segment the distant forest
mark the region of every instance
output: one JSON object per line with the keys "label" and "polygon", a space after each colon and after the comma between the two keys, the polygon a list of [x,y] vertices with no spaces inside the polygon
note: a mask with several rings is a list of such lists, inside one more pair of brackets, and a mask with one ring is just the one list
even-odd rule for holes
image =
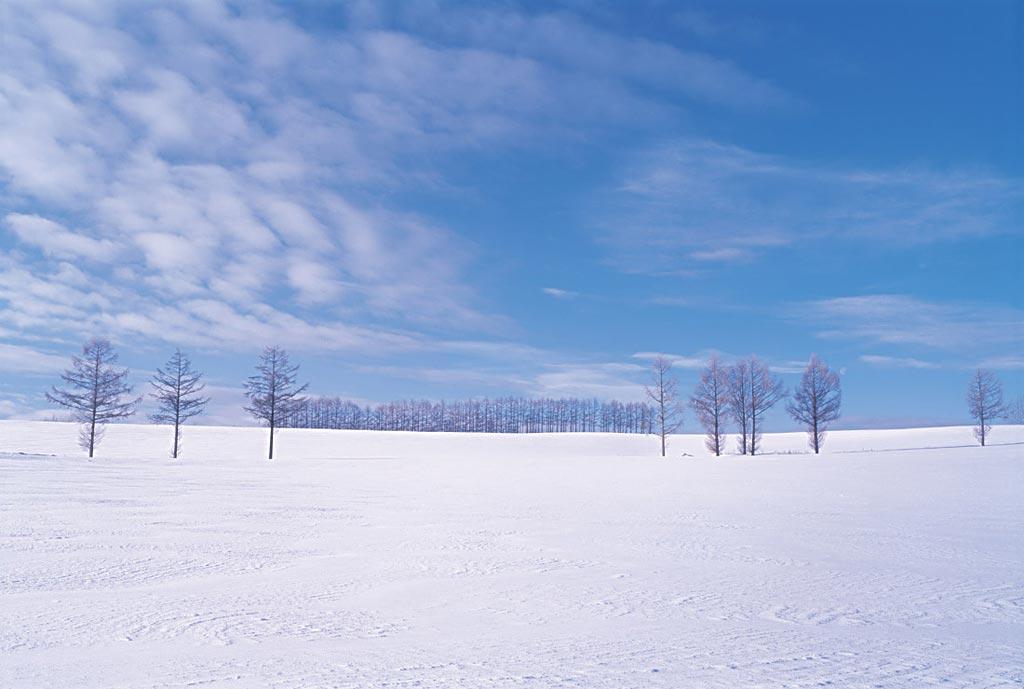
{"label": "distant forest", "polygon": [[295,428],[440,432],[527,433],[573,432],[654,433],[656,415],[654,406],[644,403],[571,398],[535,399],[516,397],[454,401],[411,400],[364,406],[339,398],[310,397],[297,404],[283,420],[280,426]]}

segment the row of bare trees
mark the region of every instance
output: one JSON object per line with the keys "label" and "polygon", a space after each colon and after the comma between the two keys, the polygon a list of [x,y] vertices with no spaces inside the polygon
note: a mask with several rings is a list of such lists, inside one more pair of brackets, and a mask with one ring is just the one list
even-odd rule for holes
{"label": "row of bare trees", "polygon": [[526,433],[575,432],[650,433],[653,426],[653,406],[638,402],[601,401],[597,399],[504,397],[450,401],[406,400],[374,405],[362,405],[340,398],[312,397],[305,400],[283,424],[288,427],[309,428],[435,432]]}
{"label": "row of bare trees", "polygon": [[[292,364],[286,351],[277,346],[264,348],[259,357],[254,374],[245,381],[246,411],[269,429],[268,458],[273,460],[275,433],[281,427],[340,428],[371,430],[456,431],[533,433],[538,432],[598,432],[649,433],[653,426],[653,408],[641,403],[602,402],[597,400],[504,398],[453,402],[407,401],[364,407],[336,398],[304,398],[307,384],[298,384],[298,364]],[[118,357],[109,341],[95,337],[83,346],[82,354],[72,356],[71,367],[62,374],[63,387],[54,386],[46,395],[50,401],[70,410],[73,419],[81,424],[80,445],[92,458],[107,423],[133,416],[142,400],[128,382],[129,369],[118,367]],[[203,413],[210,399],[204,395],[205,383],[186,355],[177,349],[166,364],[156,370],[150,381],[156,408],[149,416],[152,422],[170,425],[173,430],[171,454],[176,459],[181,449],[182,425]]]}
{"label": "row of bare trees", "polygon": [[[133,388],[127,381],[130,370],[117,366],[118,357],[109,341],[95,337],[84,345],[81,356],[72,355],[70,368],[61,375],[65,387],[54,386],[45,394],[48,400],[70,410],[73,419],[80,423],[79,444],[91,457],[102,438],[106,423],[133,416],[143,397],[132,397]],[[176,458],[179,451],[182,425],[188,420],[201,414],[210,399],[202,395],[205,385],[202,381],[202,375],[193,369],[190,361],[180,350],[176,350],[166,365],[157,369],[150,382],[156,407],[150,416],[153,422],[173,425],[172,456]]]}
{"label": "row of bare trees", "polygon": [[[133,388],[128,382],[129,369],[118,367],[118,357],[109,340],[94,338],[85,343],[81,355],[72,355],[70,367],[61,376],[64,386],[54,386],[45,394],[48,400],[70,410],[73,419],[81,424],[79,444],[92,457],[102,437],[106,424],[133,416],[144,398],[133,395]],[[194,369],[188,357],[177,349],[164,366],[157,368],[150,381],[150,394],[156,405],[149,418],[152,422],[170,425],[173,430],[171,457],[177,458],[181,448],[182,425],[205,412],[210,397],[204,396],[205,386],[202,374]],[[290,364],[286,352],[278,347],[268,347],[260,355],[255,374],[244,384],[248,403],[246,410],[270,427],[269,458],[273,458],[274,432],[282,420],[292,414],[302,401],[301,395],[306,386],[296,386],[297,365]]]}
{"label": "row of bare trees", "polygon": [[[708,361],[701,372],[699,380],[688,402],[706,433],[706,448],[717,457],[725,452],[725,437],[730,424],[734,425],[739,453],[753,455],[760,449],[765,414],[787,396],[784,384],[771,370],[769,366],[755,356],[727,365],[717,355]],[[840,417],[841,389],[838,375],[813,354],[799,384],[787,404],[787,410],[793,418],[807,429],[810,445],[816,454],[820,451],[828,426]],[[668,436],[682,428],[685,402],[679,396],[677,381],[672,372],[672,359],[663,355],[655,358],[652,364],[649,384],[644,389],[655,408],[656,432],[660,437],[661,453],[665,457]]]}
{"label": "row of bare trees", "polygon": [[[669,357],[659,355],[652,363],[650,383],[644,388],[650,403],[626,403],[588,399],[532,399],[513,397],[452,402],[402,401],[367,407],[337,398],[304,398],[307,385],[298,383],[298,367],[281,347],[266,347],[259,356],[255,372],[245,383],[246,411],[270,430],[268,458],[273,459],[275,430],[282,427],[506,433],[577,432],[652,433],[659,436],[662,456],[666,456],[668,436],[682,428],[684,407]],[[687,401],[705,431],[707,449],[718,457],[724,453],[727,429],[734,427],[739,454],[756,455],[760,448],[765,415],[788,395],[782,382],[766,363],[754,356],[727,365],[714,356],[704,366],[695,389]],[[71,410],[72,418],[81,424],[79,442],[92,458],[107,423],[133,416],[143,398],[134,396],[127,369],[119,367],[117,354],[108,340],[95,337],[84,345],[81,355],[71,356],[71,366],[60,376],[64,384],[45,393],[49,401]],[[158,368],[149,382],[155,407],[149,419],[173,427],[172,457],[179,456],[183,424],[205,412],[208,401],[202,374],[194,369],[188,357],[177,349],[164,366]],[[786,405],[789,415],[807,430],[810,448],[819,453],[830,425],[839,418],[842,398],[839,375],[813,354]],[[967,401],[979,444],[986,445],[993,422],[1001,418],[1024,424],[1024,396],[1006,405],[1000,383],[991,371],[977,370],[968,385]]]}
{"label": "row of bare trees", "polygon": [[[717,357],[712,357],[704,367],[689,402],[707,436],[705,445],[709,451],[719,457],[725,450],[725,434],[730,421],[735,425],[739,453],[755,455],[760,447],[762,422],[765,414],[786,396],[784,385],[765,363],[753,356],[727,366]],[[820,452],[829,425],[840,418],[842,395],[839,375],[815,354],[810,358],[799,383],[785,406],[789,415],[807,430],[809,445],[816,454]],[[981,446],[986,445],[994,421],[1001,419],[1024,425],[1024,395],[1020,395],[1011,403],[1004,402],[1001,382],[990,370],[978,369],[972,376],[967,389],[968,412],[974,421],[974,433]],[[667,437],[682,428],[684,405],[679,396],[677,383],[672,373],[672,360],[665,356],[657,356],[652,363],[650,381],[644,390],[655,407],[655,432],[660,436],[662,457],[666,455]]]}

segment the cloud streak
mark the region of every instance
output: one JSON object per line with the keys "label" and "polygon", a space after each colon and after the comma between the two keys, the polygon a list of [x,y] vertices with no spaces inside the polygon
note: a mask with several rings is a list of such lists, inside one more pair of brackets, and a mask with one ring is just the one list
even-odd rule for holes
{"label": "cloud streak", "polygon": [[882,355],[867,354],[859,356],[859,361],[874,366],[886,368],[933,369],[939,368],[938,364],[911,357],[897,357]]}
{"label": "cloud streak", "polygon": [[841,297],[812,301],[799,306],[796,311],[824,324],[825,328],[818,331],[819,337],[855,339],[890,344],[922,345],[937,349],[974,348],[982,332],[986,341],[997,344],[1020,343],[1024,340],[1024,312],[1014,308],[972,303],[937,303],[897,294],[881,294]]}
{"label": "cloud streak", "polygon": [[1024,180],[1003,177],[980,170],[939,170],[924,168],[903,168],[867,170],[816,165],[705,139],[685,139],[668,142],[636,155],[627,165],[619,186],[592,209],[601,241],[614,249],[613,263],[628,272],[661,273],[703,263],[746,261],[764,253],[822,241],[867,242],[906,247],[926,243],[1019,232],[1015,219],[1024,213]]}
{"label": "cloud streak", "polygon": [[[116,336],[234,347],[271,339],[311,348],[372,351],[424,346],[434,332],[486,334],[507,329],[507,321],[490,313],[466,277],[475,249],[464,237],[391,201],[397,189],[432,187],[442,179],[444,156],[609,126],[630,127],[664,118],[672,108],[652,88],[729,108],[785,106],[791,96],[725,60],[653,41],[617,36],[567,12],[531,14],[506,10],[434,10],[424,6],[365,12],[353,7],[344,28],[314,32],[303,29],[280,4],[171,3],[158,7],[124,3],[14,4],[8,9],[0,104],[0,164],[8,213],[3,222],[20,256],[0,267],[0,321],[17,328],[71,334],[104,329]],[[77,260],[118,265],[113,271],[69,265]],[[600,108],[575,108],[581,100]],[[33,274],[22,279],[27,260]]]}
{"label": "cloud streak", "polygon": [[[16,328],[78,334],[99,329],[118,336],[230,347],[274,340],[321,349],[371,349],[423,345],[424,338],[408,328],[444,324],[452,332],[493,328],[500,322],[480,310],[461,273],[472,249],[445,229],[412,214],[380,207],[355,181],[382,180],[399,167],[397,150],[404,135],[388,121],[374,121],[359,109],[377,91],[378,103],[410,97],[411,116],[423,132],[426,103],[408,89],[389,91],[386,75],[417,65],[416,40],[376,35],[316,37],[298,29],[271,6],[252,6],[237,14],[220,5],[172,4],[162,9],[123,5],[40,8],[18,4],[10,9],[4,74],[0,75],[0,118],[13,124],[0,133],[0,171],[7,182],[5,227],[20,254],[0,267],[0,319]],[[344,109],[317,99],[314,88],[350,98]],[[117,270],[93,270],[64,263],[78,259],[96,264],[117,263]],[[295,82],[323,55],[332,67]],[[378,73],[377,84],[348,82],[352,74]],[[475,117],[453,103],[443,104],[454,118]],[[252,51],[254,35],[275,49]],[[327,303],[335,312],[312,310]]]}

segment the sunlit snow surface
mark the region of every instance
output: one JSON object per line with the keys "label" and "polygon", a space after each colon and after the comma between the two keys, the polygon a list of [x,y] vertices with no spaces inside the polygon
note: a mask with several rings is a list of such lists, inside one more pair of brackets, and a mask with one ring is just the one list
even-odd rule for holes
{"label": "sunlit snow surface", "polygon": [[5,687],[637,687],[1020,687],[1024,682],[1024,427],[996,427],[990,448],[976,448],[969,428],[835,432],[821,457],[806,454],[802,434],[765,436],[763,458],[708,458],[697,435],[674,439],[671,459],[656,458],[654,438],[598,435],[494,436],[285,431],[278,435],[279,460],[262,460],[266,432],[257,429],[187,428],[183,460],[166,460],[167,428],[112,426],[95,461],[77,451],[73,425],[2,421],[0,435],[0,686]]}

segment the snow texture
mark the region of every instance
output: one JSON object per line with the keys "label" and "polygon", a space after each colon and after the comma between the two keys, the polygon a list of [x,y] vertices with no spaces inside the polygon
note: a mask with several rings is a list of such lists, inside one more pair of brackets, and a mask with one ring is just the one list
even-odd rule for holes
{"label": "snow texture", "polygon": [[711,458],[698,435],[672,437],[668,459],[659,459],[656,437],[601,435],[499,436],[285,430],[278,435],[279,460],[265,461],[266,431],[252,428],[185,428],[182,460],[167,459],[172,434],[167,427],[112,425],[93,462],[77,450],[75,425],[0,421],[0,686],[22,689],[65,687],[143,688],[200,687],[667,687],[1021,687],[1024,679],[1024,427],[994,427],[989,448],[975,446],[970,428],[832,432],[820,457],[808,454],[805,434],[766,434],[763,456]]}

